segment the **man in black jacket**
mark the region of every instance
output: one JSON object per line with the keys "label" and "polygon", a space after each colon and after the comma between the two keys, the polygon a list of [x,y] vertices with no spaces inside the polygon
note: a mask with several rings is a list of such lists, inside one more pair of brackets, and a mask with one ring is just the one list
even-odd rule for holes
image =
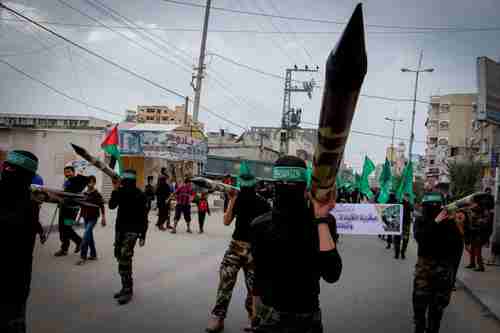
{"label": "man in black jacket", "polygon": [[[70,245],[70,241],[75,242],[75,253],[80,252],[82,242],[82,238],[77,234],[73,228],[80,207],[64,203],[60,205],[58,226],[59,228],[59,233],[61,244],[61,249],[54,254],[57,257],[66,256]],[[84,190],[88,183],[88,178],[82,175],[76,175],[74,167],[69,165],[64,168],[65,183],[63,187],[65,192],[79,193]]]}
{"label": "man in black jacket", "polygon": [[425,193],[422,202],[422,215],[415,220],[415,236],[418,246],[418,257],[415,269],[413,296],[413,301],[415,333],[438,333],[444,310],[449,303],[454,281],[454,267],[458,228],[454,221],[446,218],[438,224],[435,219],[440,214],[444,200],[443,196],[439,193]]}
{"label": "man in black jacket", "polygon": [[319,300],[321,278],[331,284],[339,279],[342,268],[342,262],[336,247],[337,236],[335,219],[329,212],[335,205],[335,194],[326,204],[307,200],[306,183],[307,179],[305,161],[293,156],[284,156],[277,160],[273,168],[273,178],[276,182],[275,189],[275,203],[274,210],[259,217],[252,224],[251,248],[255,264],[255,279],[253,291],[256,307],[255,331],[263,333],[323,333]]}
{"label": "man in black jacket", "polygon": [[38,165],[38,159],[28,151],[10,151],[3,165],[0,182],[0,224],[4,236],[0,244],[0,252],[4,254],[2,265],[3,269],[0,280],[0,285],[4,288],[0,300],[0,333],[26,333],[26,304],[30,291],[33,254],[36,234],[40,234],[40,239],[44,240],[43,231],[38,219],[39,205],[32,201],[30,187],[32,179],[36,172]]}
{"label": "man in black jacket", "polygon": [[[167,229],[171,229],[170,220],[170,196],[172,193],[170,185],[168,182],[168,176],[166,173],[166,168],[162,168],[161,173],[158,179],[158,182],[156,190],[157,203],[158,211],[158,219],[156,225],[160,230],[164,231]],[[164,226],[166,222],[166,227]]]}
{"label": "man in black jacket", "polygon": [[146,197],[142,191],[136,187],[136,172],[133,170],[127,170],[122,174],[120,182],[113,181],[114,188],[109,203],[109,208],[112,209],[118,208],[115,226],[115,232],[114,255],[118,262],[118,268],[122,283],[122,289],[114,295],[120,305],[127,304],[132,298],[133,294],[132,261],[135,245],[138,239],[141,247],[145,245],[145,240],[148,224],[146,213],[147,209]]}

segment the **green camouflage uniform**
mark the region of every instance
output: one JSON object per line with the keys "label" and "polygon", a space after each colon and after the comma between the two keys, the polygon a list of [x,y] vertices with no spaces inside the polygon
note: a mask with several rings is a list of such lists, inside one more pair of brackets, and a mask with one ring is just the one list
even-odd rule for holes
{"label": "green camouflage uniform", "polygon": [[127,291],[131,291],[133,287],[132,268],[132,260],[136,243],[139,237],[139,233],[125,232],[116,232],[115,238],[114,249],[114,255],[118,262],[118,267],[119,273],[121,277],[123,289]]}
{"label": "green camouflage uniform", "polygon": [[[450,301],[453,283],[453,273],[454,271],[452,263],[427,257],[423,257],[419,256],[415,268],[415,273],[413,293],[414,321],[417,329],[416,332],[423,332],[424,327],[428,327],[425,332],[431,333],[438,332],[443,312]],[[426,312],[428,314],[426,323]]]}
{"label": "green camouflage uniform", "polygon": [[239,270],[243,269],[247,291],[245,307],[250,316],[252,313],[252,296],[251,292],[254,280],[254,273],[253,260],[250,251],[250,244],[247,242],[232,240],[223,258],[220,269],[220,276],[217,294],[216,303],[212,312],[213,315],[220,318],[225,318],[227,313],[232,294],[237,278]]}
{"label": "green camouflage uniform", "polygon": [[256,328],[254,332],[263,333],[322,333],[323,329],[321,315],[321,310],[311,313],[305,313],[303,314],[297,313],[277,312],[274,308],[267,306],[260,302],[257,302],[257,310],[255,322]]}

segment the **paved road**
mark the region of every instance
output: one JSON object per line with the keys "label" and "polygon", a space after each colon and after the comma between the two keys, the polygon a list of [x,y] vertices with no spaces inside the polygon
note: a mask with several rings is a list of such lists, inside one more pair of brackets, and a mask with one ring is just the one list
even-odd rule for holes
{"label": "paved road", "polygon": [[[33,333],[60,332],[83,333],[112,332],[203,332],[215,296],[218,266],[229,240],[232,228],[222,226],[220,213],[209,217],[206,234],[186,234],[183,224],[176,235],[151,229],[144,249],[137,247],[134,260],[135,294],[133,302],[122,307],[116,305],[111,295],[120,288],[116,264],[112,256],[113,228],[109,226],[105,228],[96,227],[96,239],[100,259],[83,266],[75,266],[78,256],[74,254],[61,258],[55,258],[51,255],[58,249],[58,233],[52,234],[45,246],[37,246],[35,257],[31,298],[28,309],[29,331]],[[406,261],[395,261],[377,237],[342,237],[341,252],[344,262],[344,271],[340,282],[334,285],[323,285],[321,299],[326,332],[411,332],[411,285],[415,256],[411,253]],[[462,289],[454,294],[452,301],[445,314],[442,332],[500,332],[500,326],[496,321],[485,316],[481,308]],[[225,332],[240,332],[245,323],[246,317],[243,306],[244,292],[243,283],[238,283],[233,298]]]}

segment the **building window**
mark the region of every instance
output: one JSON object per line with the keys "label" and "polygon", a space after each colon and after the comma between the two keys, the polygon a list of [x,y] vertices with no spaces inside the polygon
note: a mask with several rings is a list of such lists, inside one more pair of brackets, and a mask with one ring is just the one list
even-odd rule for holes
{"label": "building window", "polygon": [[432,145],[438,144],[437,143],[437,138],[435,137],[431,137],[430,139],[429,137],[428,143]]}
{"label": "building window", "polygon": [[147,120],[154,120],[154,117],[147,116],[146,119]]}
{"label": "building window", "polygon": [[450,110],[450,106],[447,104],[442,104],[440,108],[440,112],[443,113],[448,113]]}
{"label": "building window", "polygon": [[440,130],[448,130],[449,128],[449,122],[447,121],[442,121],[442,123],[441,121],[439,125]]}
{"label": "building window", "polygon": [[434,165],[435,161],[436,160],[430,160],[429,163],[430,165]]}
{"label": "building window", "polygon": [[440,138],[438,142],[439,145],[448,145],[448,139],[444,138]]}
{"label": "building window", "polygon": [[457,156],[459,152],[458,147],[452,147],[450,150],[450,157]]}
{"label": "building window", "polygon": [[163,116],[162,119],[164,121],[168,121],[168,117]]}

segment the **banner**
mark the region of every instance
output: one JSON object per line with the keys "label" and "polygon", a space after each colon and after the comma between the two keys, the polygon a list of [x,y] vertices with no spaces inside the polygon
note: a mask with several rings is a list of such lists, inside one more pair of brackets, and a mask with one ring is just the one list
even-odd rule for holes
{"label": "banner", "polygon": [[338,234],[369,235],[400,235],[402,231],[403,210],[402,205],[398,204],[337,204],[335,208],[330,212],[336,219]]}
{"label": "banner", "polygon": [[198,140],[187,137],[178,136],[167,132],[151,131],[145,131],[123,130],[120,129],[119,133],[120,139],[120,151],[122,155],[141,155],[146,157],[166,159],[172,161],[193,161],[206,163],[207,159],[208,145],[206,141]]}

